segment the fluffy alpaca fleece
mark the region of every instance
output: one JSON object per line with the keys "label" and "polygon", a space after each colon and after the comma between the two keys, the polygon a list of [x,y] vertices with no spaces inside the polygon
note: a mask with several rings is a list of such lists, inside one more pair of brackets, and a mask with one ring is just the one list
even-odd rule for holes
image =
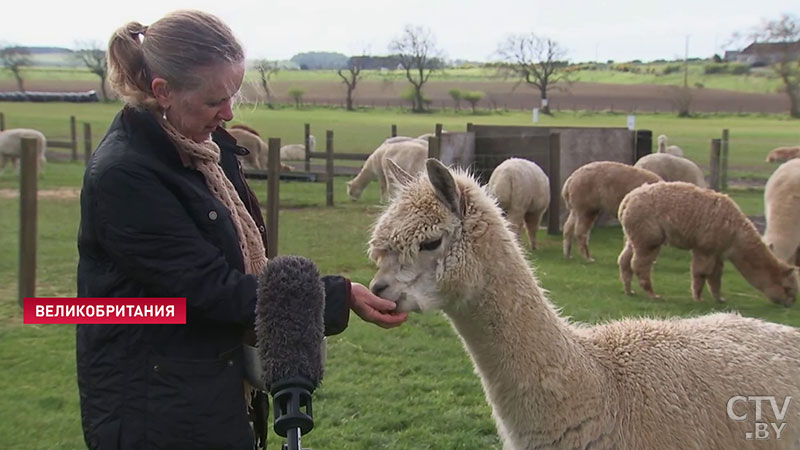
{"label": "fluffy alpaca fleece", "polygon": [[785,162],[791,159],[798,158],[800,157],[800,146],[792,146],[788,147],[778,147],[770,151],[766,159],[766,162]]}
{"label": "fluffy alpaca fleece", "polygon": [[[234,125],[227,132],[236,139],[237,145],[247,148],[250,154],[239,157],[244,168],[260,170],[267,170],[268,146],[253,129],[242,125]],[[292,167],[281,162],[281,171],[293,171]]]}
{"label": "fluffy alpaca fleece", "polygon": [[523,226],[527,229],[531,249],[536,249],[536,235],[539,228],[542,216],[549,206],[550,198],[549,178],[537,164],[528,160],[519,158],[509,158],[495,168],[488,182],[487,191],[496,198],[515,234],[519,235]]}
{"label": "fluffy alpaca fleece", "polygon": [[587,261],[593,261],[588,246],[590,231],[600,212],[616,215],[620,203],[625,195],[635,188],[643,184],[663,181],[658,175],[647,170],[616,162],[606,161],[598,161],[581,166],[568,177],[562,188],[562,195],[569,212],[563,230],[563,249],[565,258],[570,258],[573,238],[577,239],[582,253]]}
{"label": "fluffy alpaca fleece", "polygon": [[693,162],[688,159],[672,155],[668,153],[654,153],[640,158],[634,165],[634,167],[649,170],[657,174],[665,181],[682,181],[691,183],[704,188],[708,186],[703,175],[702,169]]}
{"label": "fluffy alpaca fleece", "polygon": [[[373,228],[369,253],[378,268],[370,289],[384,297],[397,302],[400,311],[440,309],[446,314],[460,337],[475,366],[506,450],[565,449],[669,450],[676,449],[796,449],[800,444],[800,407],[796,404],[800,389],[800,332],[793,328],[731,314],[716,314],[692,319],[668,320],[629,319],[591,327],[571,324],[559,315],[544,293],[494,201],[469,175],[449,171],[436,160],[427,160],[427,173],[416,179],[389,162],[390,175],[402,186]],[[780,408],[787,396],[794,396],[783,419],[777,420],[767,402],[761,411],[763,422],[785,423],[781,440],[760,441],[746,440],[745,434],[754,430],[755,403],[737,401],[732,411],[744,421],[730,420],[726,407],[731,398],[741,395],[773,395]]]}
{"label": "fluffy alpaca fleece", "polygon": [[765,203],[766,229],[764,235],[764,241],[779,259],[795,264],[800,266],[800,159],[793,159],[779,166],[770,177],[765,187]]}
{"label": "fluffy alpaca fleece", "polygon": [[724,259],[728,258],[748,282],[774,302],[789,306],[795,302],[798,288],[797,269],[776,258],[762,241],[757,230],[735,203],[727,196],[683,182],[670,182],[642,186],[630,192],[623,200],[619,208],[619,219],[624,231],[626,243],[618,259],[621,277],[626,293],[631,294],[631,280],[635,272],[643,289],[652,297],[656,297],[651,282],[651,270],[661,246],[665,244],[692,251],[692,296],[699,301],[706,282],[714,299],[724,301],[720,291]]}
{"label": "fluffy alpaca fleece", "polygon": [[46,163],[46,138],[40,131],[32,129],[18,128],[0,131],[0,170],[4,169],[8,161],[11,161],[13,170],[17,168],[17,161],[21,158],[22,150],[22,138],[28,138],[36,140],[37,166],[37,172],[40,174],[44,172],[44,167]]}
{"label": "fluffy alpaca fleece", "polygon": [[680,147],[675,145],[668,145],[668,139],[666,135],[659,135],[657,139],[658,145],[658,153],[664,153],[673,155],[679,157],[683,157],[684,153]]}
{"label": "fluffy alpaca fleece", "polygon": [[382,144],[368,157],[358,174],[347,183],[347,192],[352,201],[359,199],[364,189],[372,180],[377,179],[379,183],[382,201],[387,201],[389,197],[391,188],[384,174],[383,161],[387,159],[391,159],[405,170],[412,173],[416,173],[423,170],[425,160],[428,154],[428,145],[426,141],[415,139],[411,139]]}

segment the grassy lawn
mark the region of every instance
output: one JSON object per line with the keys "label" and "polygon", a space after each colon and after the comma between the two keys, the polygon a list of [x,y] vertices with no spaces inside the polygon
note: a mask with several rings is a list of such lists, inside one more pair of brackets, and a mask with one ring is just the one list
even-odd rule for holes
{"label": "grassy lawn", "polygon": [[[303,440],[306,447],[327,449],[500,449],[491,414],[467,354],[445,318],[439,313],[413,314],[404,326],[389,331],[365,324],[353,316],[349,330],[330,339],[325,381],[315,395],[315,429]],[[19,203],[12,195],[0,195],[0,272],[0,417],[0,447],[7,449],[83,449],[75,375],[74,327],[63,325],[23,325],[17,302]],[[730,311],[800,327],[800,309],[776,307],[750,286],[729,263],[726,267],[722,285],[728,304],[713,304],[706,291],[704,302],[691,301],[688,252],[664,247],[652,276],[660,301],[650,300],[643,295],[625,296],[619,281],[616,260],[623,243],[619,227],[594,229],[590,246],[597,262],[588,265],[579,259],[563,260],[560,237],[540,232],[540,250],[527,255],[543,287],[565,315],[576,321],[595,323],[630,316],[691,316],[716,311]],[[279,254],[301,254],[315,260],[323,273],[339,273],[366,284],[375,272],[366,255],[370,227],[381,210],[376,183],[369,185],[358,203],[345,199],[345,177],[336,177],[334,208],[325,208],[325,188],[323,183],[282,182]],[[321,144],[326,128],[336,131],[336,151],[369,152],[397,125],[400,134],[415,135],[431,131],[437,122],[452,130],[463,130],[466,122],[529,125],[528,114],[509,113],[488,115],[446,114],[412,115],[393,110],[367,110],[351,113],[328,109],[300,110],[268,110],[243,104],[237,111],[237,120],[254,126],[266,136],[280,136],[287,142],[300,142],[306,121]],[[774,168],[762,162],[771,147],[800,141],[797,122],[769,116],[712,116],[683,120],[667,115],[637,116],[637,127],[668,135],[700,164],[708,159],[708,141],[727,127],[731,130],[731,166],[764,180]],[[76,239],[79,217],[77,197],[40,198],[37,291],[38,296],[75,296]],[[95,140],[102,136],[119,104],[59,105],[0,103],[8,127],[39,127],[49,136],[67,136],[69,114],[92,124]],[[41,189],[78,188],[84,171],[81,163],[51,162],[39,184]],[[566,113],[544,118],[544,125],[625,126],[625,115]],[[748,215],[763,215],[763,191],[759,189],[736,190],[730,193]],[[0,174],[0,192],[17,189],[18,178],[8,170]],[[251,183],[263,202],[266,195],[265,181]],[[279,440],[274,434],[270,444],[277,447]]]}

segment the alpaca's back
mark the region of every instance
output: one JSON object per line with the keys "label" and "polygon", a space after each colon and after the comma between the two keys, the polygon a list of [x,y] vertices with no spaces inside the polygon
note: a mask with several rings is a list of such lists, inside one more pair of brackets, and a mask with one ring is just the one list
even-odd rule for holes
{"label": "alpaca's back", "polygon": [[615,216],[621,200],[626,194],[635,188],[644,184],[662,181],[659,176],[649,171],[621,163],[608,161],[599,161],[587,164],[576,170],[568,179],[568,184],[565,188],[570,208],[580,211],[591,211],[602,210]]}
{"label": "alpaca's back", "polygon": [[634,167],[645,169],[657,174],[666,181],[682,181],[691,183],[701,187],[707,187],[702,170],[693,162],[687,159],[667,153],[654,153],[641,158],[635,163]]}
{"label": "alpaca's back", "polygon": [[626,196],[619,209],[619,219],[627,236],[639,246],[649,242],[661,244],[665,242],[682,249],[698,249],[712,251],[718,253],[729,249],[735,241],[743,239],[758,240],[758,232],[735,203],[728,196],[684,182],[666,182],[637,187]]}
{"label": "alpaca's back", "polygon": [[382,145],[377,151],[376,149],[377,164],[372,167],[378,177],[383,177],[382,161],[387,158],[392,160],[401,168],[410,174],[415,175],[423,170],[425,160],[428,154],[428,148],[426,143],[416,140],[410,140],[406,141]]}
{"label": "alpaca's back", "polygon": [[788,161],[792,159],[800,157],[800,146],[787,146],[785,147],[778,147],[772,150],[768,155],[765,162],[783,162]]}
{"label": "alpaca's back", "polygon": [[[800,371],[800,329],[731,314],[719,313],[695,318],[666,320],[628,319],[594,327],[585,332],[590,338],[591,346],[618,385],[620,394],[619,419],[628,429],[638,431],[627,436],[625,448],[716,448],[723,449],[764,448],[796,448],[800,441]],[[777,418],[767,398],[762,406],[760,423],[786,424],[779,442],[771,428],[773,442],[747,441],[747,433],[752,432],[756,418],[756,403],[747,400],[747,396],[764,396],[775,401],[779,410],[788,402],[785,418]]]}

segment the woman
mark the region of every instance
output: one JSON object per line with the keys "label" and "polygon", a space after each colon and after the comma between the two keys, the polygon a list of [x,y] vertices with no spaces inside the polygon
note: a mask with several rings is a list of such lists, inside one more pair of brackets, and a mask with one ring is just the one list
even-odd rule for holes
{"label": "woman", "polygon": [[[253,449],[254,437],[247,416],[244,393],[241,342],[253,325],[256,299],[256,277],[265,263],[265,229],[256,198],[243,179],[236,155],[245,152],[219,125],[233,118],[232,102],[242,83],[245,70],[243,49],[228,27],[215,17],[199,11],[176,11],[147,27],[133,21],[116,31],[109,41],[108,55],[110,84],[126,101],[87,166],[81,197],[81,221],[79,235],[78,295],[82,297],[186,297],[188,322],[184,325],[78,325],[77,330],[77,358],[82,420],[86,442],[90,449]],[[326,293],[325,332],[329,335],[344,331],[351,309],[365,320],[387,328],[401,324],[407,315],[391,313],[395,303],[373,296],[365,286],[337,276],[324,278]]]}

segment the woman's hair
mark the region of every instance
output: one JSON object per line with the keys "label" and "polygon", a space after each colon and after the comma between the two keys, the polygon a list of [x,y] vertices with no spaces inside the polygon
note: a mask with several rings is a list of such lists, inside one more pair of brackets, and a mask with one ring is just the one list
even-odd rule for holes
{"label": "woman's hair", "polygon": [[194,10],[181,10],[170,13],[148,27],[136,22],[130,22],[116,30],[110,39],[107,53],[110,85],[130,105],[156,109],[157,105],[151,87],[152,78],[161,77],[167,81],[170,88],[177,90],[188,90],[200,86],[204,80],[197,70],[223,63],[239,63],[244,61],[244,53],[241,45],[229,27],[214,15]]}

